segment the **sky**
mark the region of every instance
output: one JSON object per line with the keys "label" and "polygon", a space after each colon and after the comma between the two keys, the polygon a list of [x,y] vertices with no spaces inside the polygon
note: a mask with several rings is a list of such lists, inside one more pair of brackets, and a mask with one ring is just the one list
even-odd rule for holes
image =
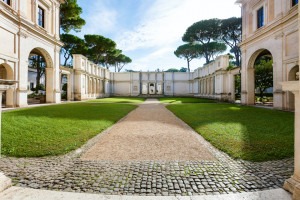
{"label": "sky", "polygon": [[[187,28],[197,21],[214,18],[224,19],[235,16],[240,18],[241,12],[240,7],[234,4],[236,0],[96,0],[92,1],[82,0],[77,0],[79,6],[83,9],[82,18],[86,20],[86,24],[79,33],[72,33],[82,38],[86,34],[95,34],[102,35],[113,40],[117,43],[117,48],[122,50],[124,54],[132,59],[132,63],[125,65],[124,69],[139,71],[145,71],[166,70],[170,68],[175,68],[179,69],[187,66],[186,60],[178,58],[173,54],[179,45],[185,44],[181,39]],[[203,59],[196,59],[191,62],[191,71],[205,64]]]}

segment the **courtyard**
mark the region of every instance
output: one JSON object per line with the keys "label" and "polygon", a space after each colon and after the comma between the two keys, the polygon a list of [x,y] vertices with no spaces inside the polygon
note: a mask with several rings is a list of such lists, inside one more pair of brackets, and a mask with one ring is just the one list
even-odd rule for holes
{"label": "courtyard", "polygon": [[[293,113],[259,108],[220,103],[210,100],[194,98],[172,98],[152,99],[108,98],[78,103],[55,105],[9,111],[3,113],[3,120],[19,121],[19,117],[27,116],[33,134],[36,127],[38,134],[48,137],[41,137],[39,148],[34,150],[35,154],[30,153],[31,148],[24,145],[24,149],[12,148],[15,152],[4,151],[5,156],[0,160],[0,170],[13,180],[13,185],[28,188],[70,192],[91,193],[114,195],[146,195],[169,196],[212,195],[251,192],[281,188],[285,180],[293,174],[293,130],[284,127],[292,127],[293,119]],[[76,138],[77,134],[58,132],[59,138],[55,133],[56,124],[47,119],[47,129],[43,130],[44,126],[31,126],[36,113],[40,113],[38,117],[47,116],[54,120],[64,113],[60,118],[64,119],[61,123],[69,123],[67,119],[71,117],[75,128],[79,121],[87,125],[85,130],[79,130],[87,134],[86,138],[80,138],[81,143],[72,147],[63,147],[63,151],[54,151],[48,155],[49,148],[43,144],[43,140],[54,141],[53,146],[58,147],[66,140],[65,134]],[[14,138],[7,137],[12,133],[6,132],[4,126],[3,137],[3,147],[13,142],[21,146]],[[24,144],[32,142],[25,133],[21,138]],[[14,131],[20,126],[25,126],[20,130],[25,130],[26,122],[21,125],[14,124]],[[236,128],[232,120],[247,128]],[[104,126],[96,121],[110,121]],[[277,129],[272,129],[268,123],[276,124]],[[217,146],[213,138],[222,145]],[[275,151],[271,151],[274,146],[278,146]],[[248,133],[247,137],[239,135]],[[108,112],[102,109],[107,106]],[[35,141],[40,140],[35,135]],[[266,120],[260,124],[256,122]],[[234,145],[227,141],[234,141]],[[86,110],[87,116],[82,110]],[[96,111],[101,108],[101,112]]]}

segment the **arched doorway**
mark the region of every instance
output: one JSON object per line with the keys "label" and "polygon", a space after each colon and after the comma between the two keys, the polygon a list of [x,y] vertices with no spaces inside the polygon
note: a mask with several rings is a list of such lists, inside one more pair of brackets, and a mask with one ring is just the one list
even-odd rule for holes
{"label": "arched doorway", "polygon": [[248,104],[257,104],[267,106],[273,106],[273,85],[274,81],[273,76],[273,58],[271,52],[266,49],[262,49],[255,52],[252,56],[249,63],[247,71],[247,78],[246,82],[247,86]]}
{"label": "arched doorway", "polygon": [[[15,89],[11,88],[6,91],[2,93],[2,107],[14,107],[14,90]],[[9,80],[14,80],[14,77],[12,68],[7,64],[3,63],[4,64],[0,64],[0,79]]]}
{"label": "arched doorway", "polygon": [[49,54],[44,49],[38,48],[34,48],[30,53],[28,57],[28,82],[27,89],[28,87],[27,98],[27,103],[30,104],[38,104],[42,103],[53,102],[53,98],[52,94],[54,77],[53,74],[53,67],[52,60]]}
{"label": "arched doorway", "polygon": [[[299,81],[299,65],[297,65],[293,67],[289,72],[288,77],[288,81]],[[295,110],[295,98],[293,93],[289,91],[288,94],[288,110],[293,111]]]}

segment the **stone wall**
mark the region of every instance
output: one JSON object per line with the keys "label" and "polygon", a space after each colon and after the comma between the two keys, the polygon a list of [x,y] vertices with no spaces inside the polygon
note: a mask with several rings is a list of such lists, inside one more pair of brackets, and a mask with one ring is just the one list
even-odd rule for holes
{"label": "stone wall", "polygon": [[[261,53],[267,51],[271,54],[273,61],[273,95],[274,107],[278,109],[293,110],[294,106],[294,96],[289,92],[283,91],[279,82],[288,81],[291,73],[294,73],[296,67],[299,72],[299,49],[298,12],[298,5],[292,6],[292,0],[262,0],[258,1],[248,0],[242,0],[238,2],[242,4],[243,34],[242,32],[243,38],[241,45],[240,43],[242,54],[242,103],[249,105],[255,104],[254,63]],[[264,24],[261,28],[257,26],[257,10],[262,7],[264,11]]]}
{"label": "stone wall", "polygon": [[[17,80],[18,83],[15,89],[10,89],[6,91],[6,107],[22,107],[27,106],[28,84],[28,58],[32,52],[37,52],[45,58],[47,66],[46,71],[46,102],[51,103],[60,103],[59,72],[59,54],[62,44],[59,39],[59,9],[61,1],[57,0],[38,0],[34,1],[12,0],[9,5],[3,1],[0,1],[0,8],[1,12],[0,19],[0,42],[3,48],[0,48],[0,65],[5,68],[7,74],[6,79],[11,80]],[[37,17],[38,7],[42,8],[44,11],[44,27],[39,26]]]}

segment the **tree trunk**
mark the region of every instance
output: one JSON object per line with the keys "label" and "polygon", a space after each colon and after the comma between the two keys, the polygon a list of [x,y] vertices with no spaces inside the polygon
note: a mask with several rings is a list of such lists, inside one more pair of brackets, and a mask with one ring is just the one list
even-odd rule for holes
{"label": "tree trunk", "polygon": [[190,60],[188,58],[187,61],[188,72],[190,72]]}
{"label": "tree trunk", "polygon": [[41,63],[40,56],[37,56],[37,60],[36,69],[37,70],[36,83],[35,93],[39,93],[38,92],[40,85],[41,71],[41,65],[40,67]]}
{"label": "tree trunk", "polygon": [[236,61],[236,66],[240,67],[241,66],[240,57],[241,53],[239,49],[238,51],[236,51],[234,52]]}

